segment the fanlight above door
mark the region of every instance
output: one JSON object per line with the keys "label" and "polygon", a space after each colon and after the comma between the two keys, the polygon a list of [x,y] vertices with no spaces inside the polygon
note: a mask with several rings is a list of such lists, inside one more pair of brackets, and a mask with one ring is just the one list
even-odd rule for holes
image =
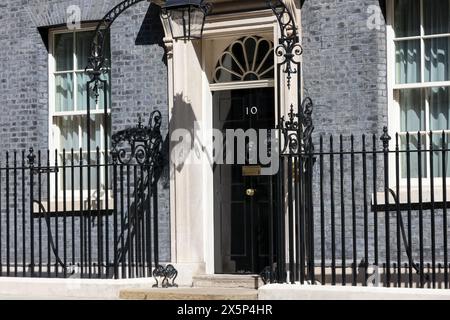
{"label": "fanlight above door", "polygon": [[215,69],[214,78],[214,83],[219,83],[239,81],[250,81],[274,79],[274,47],[272,42],[261,37],[255,36],[248,36],[239,39],[234,42],[223,52],[218,61]]}

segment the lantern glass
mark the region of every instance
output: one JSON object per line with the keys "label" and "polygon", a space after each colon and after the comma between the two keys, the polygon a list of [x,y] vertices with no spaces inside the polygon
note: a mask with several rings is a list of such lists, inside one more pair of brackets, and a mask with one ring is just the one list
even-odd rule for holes
{"label": "lantern glass", "polygon": [[201,39],[203,31],[205,17],[205,13],[203,9],[195,7],[190,8],[190,20],[191,18],[190,27],[190,37],[193,39]]}
{"label": "lantern glass", "polygon": [[164,16],[168,21],[173,39],[178,40],[190,41],[191,40],[201,39],[205,20],[208,9],[200,0],[198,4],[194,4],[190,1],[186,1],[186,5],[166,6],[164,9]]}

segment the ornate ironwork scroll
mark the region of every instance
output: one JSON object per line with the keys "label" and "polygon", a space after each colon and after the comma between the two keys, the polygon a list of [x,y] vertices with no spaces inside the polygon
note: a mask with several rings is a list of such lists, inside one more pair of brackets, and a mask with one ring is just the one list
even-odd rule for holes
{"label": "ornate ironwork scroll", "polygon": [[108,12],[98,24],[96,28],[94,37],[92,41],[91,50],[91,55],[88,61],[88,66],[86,67],[86,71],[94,80],[99,80],[102,73],[106,72],[105,69],[106,59],[104,53],[105,38],[113,22],[125,11],[136,4],[146,0],[124,0]]}
{"label": "ornate ironwork scroll", "polygon": [[[163,141],[161,132],[162,116],[158,110],[151,113],[147,126],[144,125],[140,116],[137,126],[120,131],[116,133],[112,136],[112,157],[115,168],[118,165],[138,165],[146,174],[136,182],[134,209],[128,216],[128,236],[135,234],[137,228],[146,214],[147,222],[153,219],[154,238],[153,242],[155,269],[151,272],[152,262],[148,261],[148,269],[155,278],[158,286],[158,278],[163,278],[161,283],[163,287],[172,287],[176,286],[174,281],[178,274],[175,268],[169,265],[165,267],[160,266],[158,262],[158,228],[157,200],[157,187],[156,187],[163,163],[162,149]],[[124,258],[124,252],[122,251],[115,258],[116,264]],[[149,201],[153,201],[153,216],[151,216],[150,210]],[[126,234],[122,234],[116,243],[122,242]],[[149,257],[150,252],[146,252]],[[147,189],[148,195],[145,195]]]}
{"label": "ornate ironwork scroll", "polygon": [[283,71],[286,75],[288,89],[291,88],[292,75],[299,72],[297,65],[300,63],[296,59],[302,55],[303,51],[299,41],[298,29],[296,25],[295,19],[293,14],[282,0],[266,0],[268,5],[272,10],[278,21],[280,28],[280,32],[279,44],[275,51],[276,55],[284,59],[278,64],[284,67]]}
{"label": "ornate ironwork scroll", "polygon": [[272,269],[272,267],[268,266],[267,267],[266,266],[260,274],[259,274],[264,284],[266,284],[271,283],[274,277],[274,273]]}
{"label": "ornate ironwork scroll", "polygon": [[[109,11],[98,24],[95,30],[91,46],[91,53],[88,59],[88,64],[85,69],[85,72],[89,75],[90,79],[87,83],[87,90],[88,94],[87,99],[87,110],[88,116],[90,111],[90,99],[91,93],[95,98],[96,103],[98,102],[100,89],[102,87],[106,97],[106,91],[107,81],[101,79],[101,75],[108,72],[107,59],[104,53],[104,49],[106,37],[114,21],[125,11],[129,8],[145,0],[124,0]],[[106,108],[106,99],[105,101],[105,110]]]}
{"label": "ornate ironwork scroll", "polygon": [[155,111],[151,113],[148,125],[144,126],[140,117],[136,127],[123,130],[116,133],[112,136],[112,155],[114,163],[129,164],[134,161],[138,164],[155,168],[161,164],[162,154],[162,144],[163,142],[160,127],[161,129],[162,117],[160,111]]}
{"label": "ornate ironwork scroll", "polygon": [[178,271],[176,269],[173,265],[170,264],[166,266],[158,265],[153,272],[153,276],[156,282],[156,284],[152,287],[157,288],[158,288],[160,283],[162,288],[165,288],[178,287],[178,285],[174,283],[178,275]]}
{"label": "ornate ironwork scroll", "polygon": [[281,151],[281,153],[298,153],[307,150],[312,152],[313,146],[311,143],[311,138],[314,128],[312,118],[313,108],[314,106],[311,98],[305,98],[300,107],[299,113],[295,113],[294,105],[291,105],[287,118],[282,115],[280,122],[280,128],[283,140]]}

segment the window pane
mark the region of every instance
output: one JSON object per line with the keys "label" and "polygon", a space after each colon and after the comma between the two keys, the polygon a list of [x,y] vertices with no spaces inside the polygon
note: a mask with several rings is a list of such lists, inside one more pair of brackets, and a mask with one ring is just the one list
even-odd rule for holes
{"label": "window pane", "polygon": [[55,35],[55,54],[54,54],[56,66],[56,71],[64,71],[73,70],[73,33],[65,33],[63,34],[59,34]]}
{"label": "window pane", "polygon": [[94,32],[88,31],[90,32],[80,32],[76,33],[76,49],[77,65],[77,69],[80,70],[84,70],[86,67],[88,63],[88,59],[90,55],[91,45],[92,40],[93,38]]}
{"label": "window pane", "polygon": [[[91,46],[95,31],[88,31],[84,32],[80,32],[76,33],[76,45],[77,67],[78,70],[83,70],[87,67],[88,61],[89,56],[90,58],[91,50]],[[110,49],[110,35],[109,31],[105,34],[104,55],[106,59],[105,67],[110,67],[111,54]]]}
{"label": "window pane", "polygon": [[[77,78],[77,110],[87,110],[87,83],[90,79],[88,75],[83,72],[80,72],[76,74]],[[90,99],[90,106],[91,110],[95,110],[96,109],[96,105],[95,98],[93,94],[91,94]]]}
{"label": "window pane", "polygon": [[411,40],[407,41],[402,41],[396,42],[396,84],[415,83],[420,82],[421,80],[420,62],[421,58],[420,44],[420,40]]}
{"label": "window pane", "polygon": [[73,111],[74,104],[73,97],[74,99],[73,86],[74,86],[73,81],[73,76],[70,72],[70,74],[61,74],[55,75],[55,84],[56,88],[55,97],[55,112],[68,111]]}
{"label": "window pane", "polygon": [[[79,190],[80,186],[80,171],[79,154],[79,150],[74,150],[73,160],[72,162],[72,158],[71,151],[67,149],[65,156],[66,172],[65,170],[66,177],[65,175],[66,183],[66,190]],[[63,169],[61,169],[59,175],[60,173],[60,182],[59,184],[60,190],[64,190],[63,175]],[[58,163],[61,165],[63,164],[63,155],[62,151],[59,155]],[[72,164],[73,166],[73,176],[74,178],[72,183]]]}
{"label": "window pane", "polygon": [[[111,150],[111,136],[112,136],[111,132],[112,124],[111,116],[112,115],[108,114],[107,123],[107,129],[106,133],[108,137],[108,141],[107,148],[108,151]],[[103,129],[103,130],[105,129],[104,122],[104,115],[101,115],[101,121]],[[108,156],[109,160],[113,161],[112,160],[112,159],[109,154]],[[104,146],[104,141],[102,141],[102,145]],[[104,135],[101,139],[105,139]],[[104,155],[103,156],[104,158]]]}
{"label": "window pane", "polygon": [[[87,149],[87,145],[86,116],[78,116],[61,116],[55,117],[54,125],[58,126],[60,133],[60,143],[58,147],[59,153],[59,164],[62,164],[63,149],[66,149],[66,164],[68,167],[66,171],[66,187],[69,191],[72,187],[72,182],[69,177],[70,175],[71,156],[70,151],[72,147],[74,150],[74,165],[78,167],[74,167],[74,189],[80,189],[80,157],[79,148],[82,147],[83,165],[86,165],[88,156]],[[91,166],[91,190],[97,190],[97,174],[95,165],[97,162],[97,146],[101,147],[104,143],[102,139],[101,131],[104,121],[103,115],[96,115],[91,117],[90,125],[91,129]],[[87,182],[87,168],[83,167],[83,187],[86,191],[88,187]],[[101,163],[105,163],[105,151],[100,149],[99,156]],[[110,138],[111,118],[108,115],[108,135]],[[82,130],[83,141],[80,146],[79,131],[80,126]],[[100,182],[103,188],[104,183],[103,178]],[[108,143],[109,149],[111,142],[109,138]],[[62,171],[60,171],[61,178],[62,180]],[[105,170],[102,166],[100,170]],[[62,181],[60,187],[62,190]]]}
{"label": "window pane", "polygon": [[65,116],[61,117],[55,117],[55,125],[59,128],[60,134],[60,143],[58,149],[61,153],[63,149],[70,151],[73,147],[76,151],[79,147],[79,122],[78,117],[74,116]]}
{"label": "window pane", "polygon": [[[88,156],[87,152],[83,152],[83,164],[85,164],[85,165],[82,170],[83,177],[83,190],[91,190],[91,192],[93,192],[97,190],[97,173],[98,175],[96,164],[97,166],[97,158],[95,150],[90,154],[90,163],[89,170],[87,165],[86,164],[88,164]],[[90,185],[88,184],[89,174],[90,176]],[[105,183],[102,181],[100,181],[100,186]],[[93,196],[94,200],[95,198],[95,193]],[[96,208],[95,204],[93,207]]]}
{"label": "window pane", "polygon": [[[427,166],[429,155],[425,152],[419,152],[419,136],[416,132],[409,135],[409,142],[406,135],[400,135],[400,150],[404,151],[407,150],[411,151],[407,153],[403,152],[400,154],[401,168],[401,174],[402,178],[408,178],[408,170],[409,172],[409,177],[413,179],[419,177],[419,156],[421,163],[421,177],[426,179],[427,175]],[[427,150],[426,145],[426,134],[420,134],[420,140],[421,150]]]}
{"label": "window pane", "polygon": [[257,43],[255,39],[253,38],[248,38],[245,42],[244,44],[245,48],[246,59],[248,63],[248,67],[250,70],[254,70],[255,54]]}
{"label": "window pane", "polygon": [[274,79],[274,64],[273,51],[269,42],[265,41],[260,41],[257,54],[256,69],[257,73],[260,75],[262,79]]}
{"label": "window pane", "polygon": [[110,93],[111,95],[110,86],[110,74],[109,72],[101,75],[100,79],[102,80],[106,80],[106,84],[103,84],[107,87],[105,88],[101,87],[99,90],[99,96],[98,105],[98,109],[103,111],[103,110],[105,106],[105,96],[104,91],[106,88],[106,93],[107,105],[110,109]]}
{"label": "window pane", "polygon": [[[87,110],[87,83],[90,79],[89,76],[82,72],[78,72],[77,75],[77,110]],[[100,87],[98,93],[99,93],[98,102],[98,106],[96,106],[95,97],[91,91],[90,98],[90,106],[91,110],[103,110],[104,106],[104,100],[105,96],[103,87]],[[110,99],[110,74],[109,72],[105,74],[102,74],[100,78],[107,81],[106,86],[108,107],[110,107],[109,103]]]}
{"label": "window pane", "polygon": [[[90,123],[90,145],[91,151],[95,151],[96,147],[102,147],[101,133],[102,122],[103,123],[104,116],[102,114],[100,115],[91,116]],[[83,134],[82,145],[83,150],[87,152],[87,135],[86,116],[82,116],[81,119],[82,123],[81,124]]]}
{"label": "window pane", "polygon": [[414,132],[426,130],[425,125],[425,103],[421,93],[423,91],[420,89],[408,89],[404,90],[399,90],[398,95],[399,95],[399,99],[401,118],[401,132],[413,131]]}
{"label": "window pane", "polygon": [[430,120],[430,130],[446,130],[450,129],[450,121],[449,117],[450,109],[450,87],[440,87],[438,88],[433,88],[429,89]]}
{"label": "window pane", "polygon": [[450,33],[450,0],[427,0],[423,1],[424,5],[424,24],[425,34],[439,34]]}
{"label": "window pane", "polygon": [[394,5],[395,7],[394,28],[396,37],[420,36],[420,1],[402,0],[396,0]]}
{"label": "window pane", "polygon": [[450,138],[449,134],[433,133],[432,142],[433,140],[433,150],[437,150],[433,152],[433,169],[434,177],[441,177],[445,174],[446,177],[450,177],[450,154],[446,150],[450,149]]}
{"label": "window pane", "polygon": [[[77,115],[75,116],[61,116],[55,117],[55,125],[59,128],[60,134],[60,145],[58,146],[59,150],[65,149],[69,151],[72,147],[77,150],[81,147],[85,152],[87,149],[87,143],[86,116],[81,116]],[[91,139],[91,148],[93,152],[97,146],[101,147],[104,143],[101,139],[101,127],[103,127],[104,119],[104,114],[100,114],[91,116],[90,126],[91,132],[90,131]],[[80,145],[79,136],[79,127],[81,126],[83,136],[82,145]]]}
{"label": "window pane", "polygon": [[445,37],[441,38],[425,39],[425,80],[430,82],[431,81],[450,81],[450,37]]}
{"label": "window pane", "polygon": [[[72,160],[72,156],[70,152],[66,152],[66,190],[76,190],[80,190],[81,176],[83,181],[83,190],[88,190],[88,178],[90,172],[90,181],[91,179],[90,187],[92,200],[95,200],[97,187],[97,179],[99,172],[101,177],[101,172],[105,167],[96,167],[97,161],[96,151],[91,152],[90,163],[90,170],[87,166],[88,160],[87,161],[88,155],[84,150],[81,155],[82,159],[80,163],[80,150],[74,150],[73,161]],[[59,184],[60,190],[64,190],[63,175],[63,170],[60,168],[60,182]],[[63,162],[63,153],[60,153],[58,161],[61,166]],[[100,182],[100,188],[103,190],[104,181],[101,178]],[[73,173],[74,179],[72,183],[72,164],[73,166]],[[87,201],[83,204],[87,209]],[[96,208],[95,204],[94,208]]]}

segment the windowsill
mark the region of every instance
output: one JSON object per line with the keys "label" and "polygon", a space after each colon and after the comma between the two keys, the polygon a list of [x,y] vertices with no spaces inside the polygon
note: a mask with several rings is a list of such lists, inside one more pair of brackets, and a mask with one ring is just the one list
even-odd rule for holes
{"label": "windowsill", "polygon": [[[398,206],[401,211],[408,210],[416,210],[420,209],[427,210],[433,208],[437,209],[442,208],[446,205],[450,209],[450,188],[445,189],[445,203],[444,202],[444,189],[440,186],[434,186],[434,191],[432,194],[430,186],[422,186],[422,192],[420,193],[418,187],[411,187],[408,194],[408,190],[404,185],[398,189],[400,190],[398,198],[399,201]],[[386,206],[386,196],[385,192],[376,192],[376,207],[375,204],[375,195],[372,193],[372,211],[397,211],[397,202],[391,192],[388,192],[388,201]],[[391,187],[395,195],[396,187]]]}
{"label": "windowsill", "polygon": [[[87,114],[87,110],[78,110],[76,111],[56,111],[52,113],[53,118],[54,117],[71,116],[86,116]],[[93,115],[104,115],[104,109],[100,108],[101,109],[94,109],[90,110],[90,114]],[[108,117],[111,113],[111,109],[107,109]]]}
{"label": "windowsill", "polygon": [[57,214],[66,215],[71,215],[88,214],[90,211],[93,215],[99,211],[105,213],[105,211],[110,211],[114,209],[114,198],[109,198],[107,202],[103,197],[98,204],[97,199],[91,199],[89,202],[86,198],[81,201],[77,199],[66,198],[66,202],[61,198],[57,201],[41,201],[40,203],[36,202],[33,205],[33,214],[38,215],[42,215],[46,214],[53,215]]}

